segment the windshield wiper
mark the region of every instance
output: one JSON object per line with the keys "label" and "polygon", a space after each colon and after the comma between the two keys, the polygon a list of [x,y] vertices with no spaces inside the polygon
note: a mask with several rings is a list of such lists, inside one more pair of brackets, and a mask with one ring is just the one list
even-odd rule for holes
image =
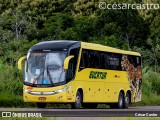
{"label": "windshield wiper", "polygon": [[53,86],[53,83],[50,73],[48,69],[48,65],[47,68],[47,74],[49,77],[50,82]]}
{"label": "windshield wiper", "polygon": [[39,80],[40,76],[44,74],[45,69],[44,68],[43,72],[42,72],[35,78],[33,79],[36,80],[32,83],[35,84],[35,82]]}
{"label": "windshield wiper", "polygon": [[60,82],[61,77],[64,71],[63,69],[62,72],[60,74],[59,81],[57,82]]}
{"label": "windshield wiper", "polygon": [[[44,69],[43,72],[42,72],[35,78],[34,79],[33,85],[34,84],[36,83],[34,82],[41,80],[39,78],[42,76],[42,80],[44,76],[41,75],[44,75],[44,73],[46,69]],[[48,65],[47,67],[47,74],[49,77],[50,82],[53,86],[53,81],[52,81],[50,73],[48,69]],[[42,81],[43,83],[43,80]]]}
{"label": "windshield wiper", "polygon": [[[45,68],[44,71],[41,73],[35,78],[33,79],[36,80],[32,83],[35,84],[35,82],[39,80],[40,76],[43,75],[44,75]],[[50,73],[48,69],[48,65],[47,68],[47,74],[49,77],[50,82],[53,86],[53,84]],[[43,77],[45,76],[41,76]],[[42,79],[43,79],[44,78],[42,78]],[[43,83],[43,80],[42,81]]]}

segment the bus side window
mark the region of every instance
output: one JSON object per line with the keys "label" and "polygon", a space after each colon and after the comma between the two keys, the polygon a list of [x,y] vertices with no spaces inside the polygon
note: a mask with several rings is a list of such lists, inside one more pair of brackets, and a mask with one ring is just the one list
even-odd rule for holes
{"label": "bus side window", "polygon": [[142,65],[141,64],[141,57],[136,57],[136,66]]}
{"label": "bus side window", "polygon": [[114,70],[121,70],[120,56],[116,54],[113,53],[108,55],[110,56],[108,57],[109,61],[109,69]]}
{"label": "bus side window", "polygon": [[92,68],[100,68],[100,57],[98,52],[94,51],[89,51],[89,67]]}
{"label": "bus side window", "polygon": [[105,54],[103,53],[99,54],[101,55],[101,67],[102,69],[106,69],[106,63]]}
{"label": "bus side window", "polygon": [[71,50],[69,55],[74,55],[74,58],[71,59],[69,63],[69,66],[67,72],[67,82],[73,79],[75,75],[76,69],[78,58],[79,52],[79,48],[76,48]]}
{"label": "bus side window", "polygon": [[135,68],[136,66],[136,57],[134,56],[128,55],[128,59],[131,65],[132,64]]}
{"label": "bus side window", "polygon": [[95,60],[95,68],[100,68],[100,53],[99,52],[95,52],[94,54]]}
{"label": "bus side window", "polygon": [[141,58],[138,56],[134,56],[134,62],[136,68],[138,66],[141,65]]}
{"label": "bus side window", "polygon": [[80,65],[80,69],[79,67],[80,70],[88,67],[88,51],[86,50],[82,50],[81,58]]}
{"label": "bus side window", "polygon": [[109,62],[109,57],[108,53],[105,53],[105,69],[110,69]]}

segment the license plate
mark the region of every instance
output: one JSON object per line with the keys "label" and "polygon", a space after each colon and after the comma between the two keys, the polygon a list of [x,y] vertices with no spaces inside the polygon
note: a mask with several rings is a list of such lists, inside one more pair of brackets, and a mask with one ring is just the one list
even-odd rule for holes
{"label": "license plate", "polygon": [[46,100],[46,97],[40,97],[37,99],[44,101]]}

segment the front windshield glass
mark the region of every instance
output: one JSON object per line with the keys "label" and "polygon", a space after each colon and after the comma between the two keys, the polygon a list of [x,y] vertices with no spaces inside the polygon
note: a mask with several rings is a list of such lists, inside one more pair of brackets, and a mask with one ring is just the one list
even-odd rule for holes
{"label": "front windshield glass", "polygon": [[40,53],[29,53],[28,56],[26,68],[25,75],[25,82],[35,84],[52,84],[61,82],[65,81],[65,72],[63,68],[64,59],[66,58],[67,53],[58,51],[60,52]]}

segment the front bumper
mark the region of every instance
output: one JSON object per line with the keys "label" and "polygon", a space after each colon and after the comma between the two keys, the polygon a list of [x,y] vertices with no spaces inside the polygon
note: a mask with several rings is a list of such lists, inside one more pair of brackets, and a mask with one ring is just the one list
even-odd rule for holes
{"label": "front bumper", "polygon": [[66,102],[66,91],[63,91],[63,92],[51,95],[36,95],[28,93],[24,91],[23,94],[23,98],[24,102],[44,102],[48,103],[46,102],[55,103]]}

